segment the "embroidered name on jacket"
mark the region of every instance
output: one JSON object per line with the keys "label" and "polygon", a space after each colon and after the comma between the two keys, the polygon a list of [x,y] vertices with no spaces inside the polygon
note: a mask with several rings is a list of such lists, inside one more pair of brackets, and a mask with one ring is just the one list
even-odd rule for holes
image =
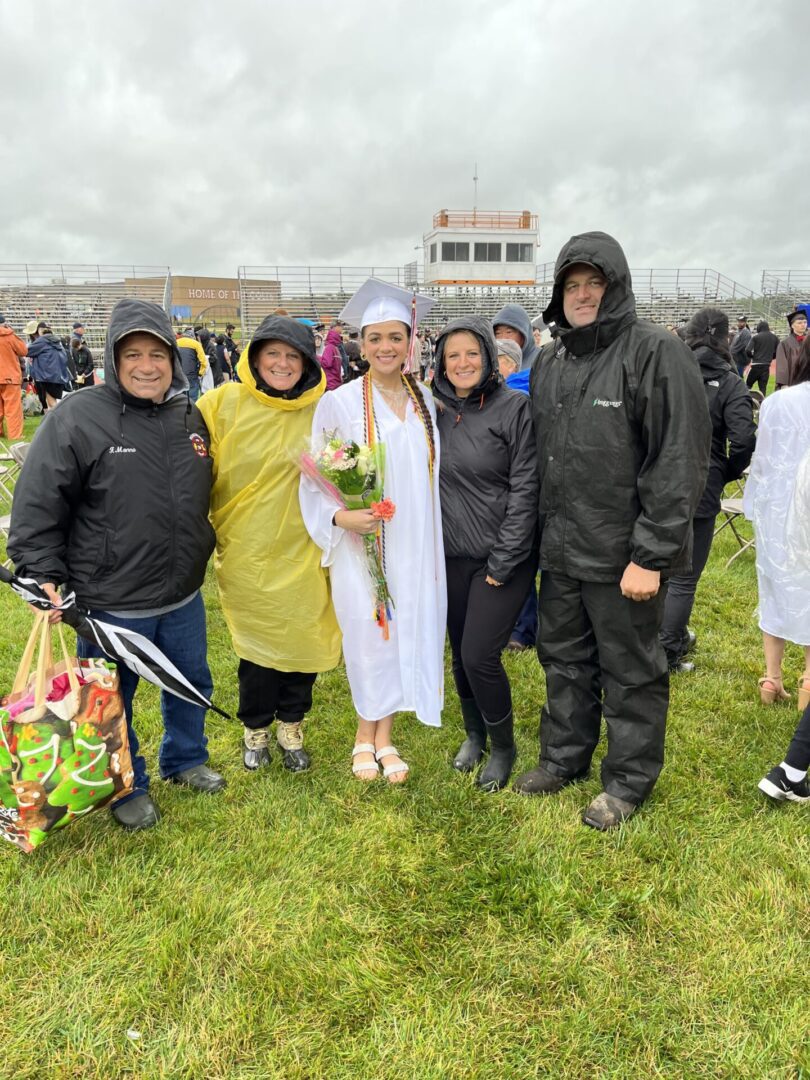
{"label": "embroidered name on jacket", "polygon": [[137,453],[136,448],[132,447],[115,446],[111,446],[108,451],[109,454],[128,453]]}
{"label": "embroidered name on jacket", "polygon": [[623,400],[615,401],[604,399],[595,398],[592,403],[594,407],[598,406],[610,408],[620,408],[623,404]]}

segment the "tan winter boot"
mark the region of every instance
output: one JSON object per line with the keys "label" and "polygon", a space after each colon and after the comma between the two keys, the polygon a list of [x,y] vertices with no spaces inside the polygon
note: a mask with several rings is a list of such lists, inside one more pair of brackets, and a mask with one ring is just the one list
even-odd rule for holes
{"label": "tan winter boot", "polygon": [[271,760],[268,744],[268,728],[250,728],[245,725],[243,737],[243,763],[246,769],[253,771],[270,764]]}
{"label": "tan winter boot", "polygon": [[283,753],[283,764],[286,769],[293,772],[305,771],[310,767],[311,761],[309,756],[303,747],[303,738],[302,721],[289,723],[278,720],[276,727],[276,736],[278,745]]}

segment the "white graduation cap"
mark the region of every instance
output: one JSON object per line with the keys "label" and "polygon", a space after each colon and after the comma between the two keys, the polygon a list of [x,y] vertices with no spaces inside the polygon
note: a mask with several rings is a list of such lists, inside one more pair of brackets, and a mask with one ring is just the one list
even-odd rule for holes
{"label": "white graduation cap", "polygon": [[427,314],[435,302],[432,298],[375,278],[369,278],[355,293],[340,313],[339,320],[362,329],[373,324],[396,320],[405,323],[414,332],[418,324]]}

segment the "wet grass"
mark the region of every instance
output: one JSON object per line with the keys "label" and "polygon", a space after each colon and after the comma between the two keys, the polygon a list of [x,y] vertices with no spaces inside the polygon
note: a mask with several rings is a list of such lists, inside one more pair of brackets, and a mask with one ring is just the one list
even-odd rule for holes
{"label": "wet grass", "polygon": [[[693,625],[699,634],[695,674],[674,680],[666,766],[650,804],[619,832],[605,837],[582,826],[578,814],[599,788],[597,778],[549,799],[481,795],[449,766],[460,732],[460,712],[451,692],[441,732],[402,717],[394,733],[413,770],[405,787],[353,782],[348,759],[355,724],[342,670],[319,679],[307,741],[315,762],[310,774],[288,776],[275,755],[271,769],[252,777],[240,768],[238,726],[213,716],[209,724],[211,759],[230,779],[224,794],[207,798],[154,782],[164,821],[146,834],[125,835],[105,812],[73,826],[30,856],[0,849],[0,1076],[11,1078],[244,1078],[691,1077],[793,1078],[810,1076],[807,952],[810,917],[810,820],[807,807],[773,807],[756,792],[756,781],[781,757],[797,719],[794,707],[761,708],[755,686],[762,664],[756,623],[754,561],[747,554],[725,570],[735,541],[724,531],[701,583]],[[506,657],[514,685],[521,770],[535,763],[543,679],[534,655]],[[236,662],[209,578],[210,655],[220,704],[236,712]],[[0,595],[0,686],[9,686],[27,632],[27,609],[6,589]],[[137,722],[151,766],[161,732],[156,691],[139,689]],[[789,654],[785,677],[797,678],[802,664],[797,650]]]}

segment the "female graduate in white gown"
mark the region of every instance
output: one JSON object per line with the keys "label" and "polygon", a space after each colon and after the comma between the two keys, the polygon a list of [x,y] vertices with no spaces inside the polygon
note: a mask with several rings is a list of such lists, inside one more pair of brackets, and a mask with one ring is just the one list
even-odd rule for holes
{"label": "female graduate in white gown", "polygon": [[782,667],[786,639],[804,647],[805,667],[798,684],[798,704],[801,711],[810,703],[810,350],[805,342],[797,366],[798,383],[767,398],[760,409],[756,450],[744,494],[744,513],[754,522],[759,600],[759,622],[762,632],[767,674],[759,681],[761,699],[766,705],[790,697],[783,684]]}
{"label": "female graduate in white gown", "polygon": [[[384,497],[396,505],[394,517],[382,526],[385,574],[394,605],[387,641],[374,618],[373,600],[359,536],[374,533],[381,523],[367,510],[346,510],[308,478],[302,476],[300,494],[304,522],[312,538],[323,552],[323,565],[329,567],[334,606],[343,637],[343,654],[358,722],[352,765],[354,774],[365,781],[376,778],[379,764],[389,782],[404,782],[408,769],[392,743],[393,716],[399,711],[413,711],[424,724],[439,727],[443,701],[446,592],[438,477],[439,453],[435,408],[431,395],[413,376],[401,374],[408,360],[412,322],[411,293],[371,279],[340,314],[343,320],[361,324],[363,352],[371,368],[365,376],[323,395],[313,418],[313,448],[317,450],[333,433],[361,444],[368,443],[366,423],[373,423],[377,440],[385,445]],[[372,415],[366,420],[369,385]]]}

